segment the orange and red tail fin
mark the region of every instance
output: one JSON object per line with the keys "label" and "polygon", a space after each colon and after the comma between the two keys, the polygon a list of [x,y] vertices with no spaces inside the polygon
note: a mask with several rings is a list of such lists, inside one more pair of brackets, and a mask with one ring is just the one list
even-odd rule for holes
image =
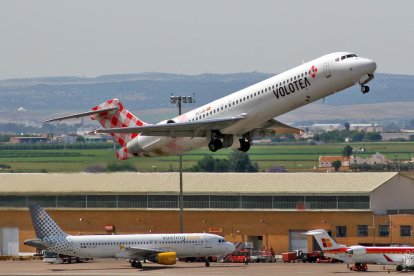
{"label": "orange and red tail fin", "polygon": [[[113,107],[117,107],[117,109],[113,111],[104,112],[99,114],[91,115],[91,120],[96,120],[105,128],[116,128],[138,126],[146,125],[147,124],[135,116],[130,112],[124,108],[123,104],[117,99],[112,99],[99,105],[92,108],[93,111],[110,108]],[[123,147],[130,141],[134,138],[138,136],[138,133],[134,133],[130,134],[126,133],[111,133],[111,135],[115,140],[118,143]]]}

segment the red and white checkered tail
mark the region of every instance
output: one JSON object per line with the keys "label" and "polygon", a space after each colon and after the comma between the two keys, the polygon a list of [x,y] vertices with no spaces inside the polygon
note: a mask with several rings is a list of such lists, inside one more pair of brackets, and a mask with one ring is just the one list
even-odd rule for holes
{"label": "red and white checkered tail", "polygon": [[[92,110],[98,110],[105,109],[113,107],[117,107],[117,109],[112,111],[105,112],[93,115],[91,115],[91,120],[97,120],[106,129],[110,128],[114,128],[129,127],[146,125],[146,123],[139,119],[130,112],[124,108],[123,104],[117,99],[113,99],[92,108]],[[118,143],[123,147],[130,141],[134,138],[138,136],[138,133],[131,133],[133,134],[125,133],[111,133],[117,143]]]}

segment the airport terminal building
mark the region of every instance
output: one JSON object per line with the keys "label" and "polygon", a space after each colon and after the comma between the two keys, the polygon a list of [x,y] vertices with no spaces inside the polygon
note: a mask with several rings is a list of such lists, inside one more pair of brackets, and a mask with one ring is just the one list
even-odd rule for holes
{"label": "airport terminal building", "polygon": [[[400,175],[395,172],[381,173],[184,173],[184,232],[209,232],[218,234],[233,242],[251,241],[257,250],[266,247],[279,253],[295,249],[310,251],[317,248],[315,243],[302,233],[311,229],[323,228],[329,230],[338,242],[344,244],[389,244],[393,243],[414,244],[413,232],[414,222],[414,180]],[[35,237],[27,207],[30,202],[37,202],[46,209],[64,231],[74,235],[91,234],[169,233],[179,232],[179,173],[127,173],[19,174],[1,173],[0,178],[0,246],[2,254],[15,255],[19,252],[34,252],[33,248],[23,245],[23,241]]]}

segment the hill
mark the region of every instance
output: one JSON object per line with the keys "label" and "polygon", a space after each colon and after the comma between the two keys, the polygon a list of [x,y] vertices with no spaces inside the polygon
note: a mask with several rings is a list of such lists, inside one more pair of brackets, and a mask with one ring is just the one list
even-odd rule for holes
{"label": "hill", "polygon": [[[23,79],[12,79],[0,81],[0,96],[5,104],[0,105],[0,122],[11,121],[35,121],[39,122],[52,115],[57,114],[85,111],[95,105],[112,98],[119,98],[128,109],[139,114],[144,119],[154,122],[172,115],[176,112],[169,100],[170,94],[185,95],[195,94],[198,106],[208,102],[272,76],[272,74],[254,72],[250,73],[186,75],[157,73],[147,73],[99,76],[94,78],[74,77],[54,77]],[[334,110],[342,109],[350,115],[361,112],[367,114],[372,118],[384,117],[395,118],[414,116],[409,106],[414,100],[414,76],[383,74],[376,74],[376,78],[371,82],[371,92],[363,96],[357,86],[350,88],[345,92],[328,97],[324,103],[320,101],[290,113],[285,117],[292,121],[296,121],[305,116],[310,119],[320,119],[321,115],[314,112],[323,109],[329,114],[340,115]],[[398,112],[383,112],[382,106],[388,110]],[[401,103],[405,103],[406,108],[400,109]]]}

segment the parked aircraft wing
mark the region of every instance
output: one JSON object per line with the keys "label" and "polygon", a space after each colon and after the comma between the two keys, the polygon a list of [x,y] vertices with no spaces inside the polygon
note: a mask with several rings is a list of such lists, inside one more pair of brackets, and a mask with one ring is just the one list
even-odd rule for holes
{"label": "parked aircraft wing", "polygon": [[162,249],[146,248],[132,247],[128,247],[121,245],[120,246],[121,251],[125,252],[131,259],[136,259],[147,258],[153,256],[158,253],[168,252],[167,251],[167,250]]}
{"label": "parked aircraft wing", "polygon": [[118,109],[118,107],[116,106],[114,107],[113,107],[97,110],[90,111],[76,114],[66,116],[50,119],[45,121],[45,123],[49,122],[58,121],[69,119],[78,118],[93,115],[106,113],[104,112],[112,112]]}
{"label": "parked aircraft wing", "polygon": [[178,137],[205,137],[209,135],[209,131],[214,130],[220,130],[229,126],[245,118],[245,116],[243,115],[233,117],[216,119],[209,119],[201,121],[191,122],[172,123],[152,125],[138,126],[134,127],[116,128],[104,129],[96,130],[97,133],[139,133],[145,136],[153,136]]}

